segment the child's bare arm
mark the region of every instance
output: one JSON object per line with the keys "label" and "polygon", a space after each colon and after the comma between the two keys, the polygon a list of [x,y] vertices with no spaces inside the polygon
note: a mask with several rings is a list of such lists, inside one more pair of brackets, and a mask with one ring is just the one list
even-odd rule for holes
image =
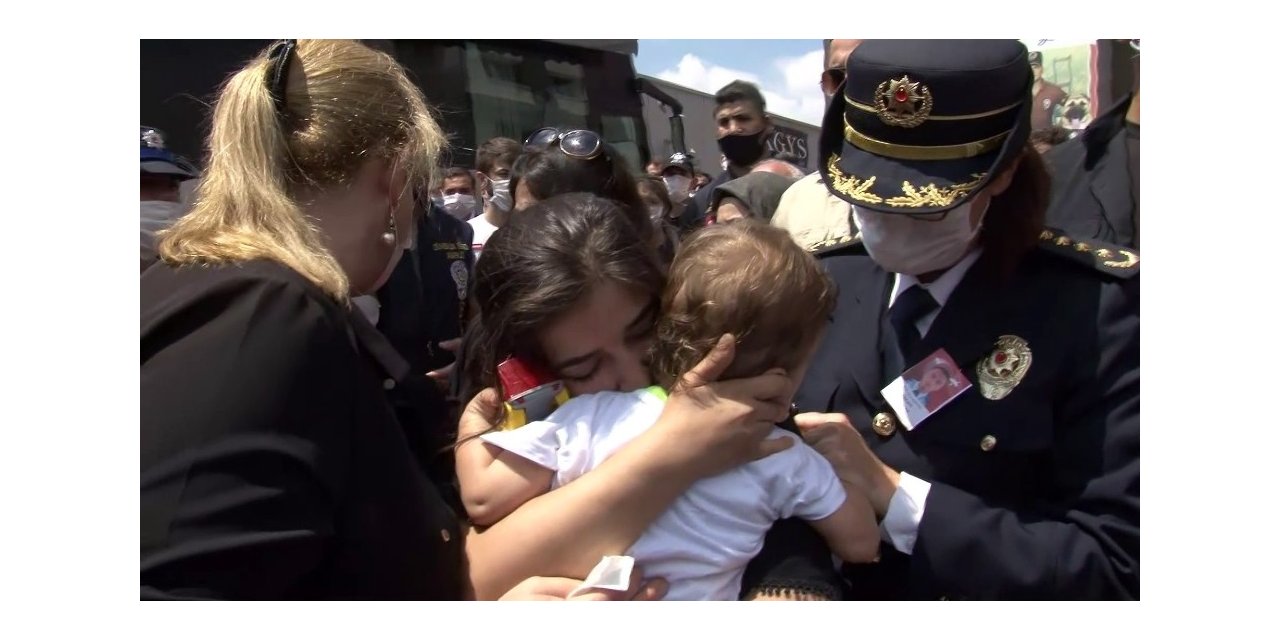
{"label": "child's bare arm", "polygon": [[867,498],[859,491],[851,487],[846,487],[847,497],[844,503],[830,516],[809,523],[822,535],[833,552],[848,563],[864,563],[874,561],[878,556],[880,539],[879,530],[875,520],[875,514]]}
{"label": "child's bare arm", "polygon": [[459,480],[462,500],[470,518],[477,526],[487,526],[497,522],[523,504],[549,490],[554,471],[525,458],[475,438],[460,443],[456,451],[456,469]]}

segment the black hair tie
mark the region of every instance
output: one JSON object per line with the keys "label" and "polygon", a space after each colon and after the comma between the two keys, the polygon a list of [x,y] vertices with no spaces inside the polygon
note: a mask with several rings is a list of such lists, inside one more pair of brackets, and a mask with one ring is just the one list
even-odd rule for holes
{"label": "black hair tie", "polygon": [[273,101],[278,115],[283,117],[286,104],[286,88],[289,64],[290,59],[297,45],[297,39],[287,39],[274,44],[268,55],[270,61],[272,62],[267,79],[269,92]]}

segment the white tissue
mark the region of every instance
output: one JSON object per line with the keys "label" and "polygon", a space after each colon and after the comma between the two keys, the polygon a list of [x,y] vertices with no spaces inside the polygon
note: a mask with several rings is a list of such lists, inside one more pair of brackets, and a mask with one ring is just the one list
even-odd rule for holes
{"label": "white tissue", "polygon": [[628,590],[635,561],[631,556],[605,556],[592,570],[580,586],[567,596],[571,598],[593,589],[601,589],[624,592]]}

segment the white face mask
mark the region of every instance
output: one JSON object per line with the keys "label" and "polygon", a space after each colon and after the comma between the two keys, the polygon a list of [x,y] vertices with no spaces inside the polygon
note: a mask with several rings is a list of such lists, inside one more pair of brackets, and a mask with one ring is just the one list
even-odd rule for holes
{"label": "white face mask", "polygon": [[510,212],[513,204],[509,189],[509,179],[492,180],[493,193],[490,202],[495,208],[502,212]]}
{"label": "white face mask", "polygon": [[672,175],[662,177],[670,197],[675,201],[679,202],[687,199],[690,190],[691,180],[689,177],[678,175]]}
{"label": "white face mask", "polygon": [[449,215],[463,221],[467,220],[474,214],[476,203],[474,196],[467,194],[450,194],[443,197],[442,207]]}
{"label": "white face mask", "polygon": [[186,213],[187,206],[179,202],[161,201],[140,201],[141,225],[143,229],[155,231],[168,227],[180,217]]}
{"label": "white face mask", "polygon": [[973,199],[947,212],[941,220],[933,221],[915,219],[903,214],[885,214],[853,206],[853,213],[868,253],[875,262],[889,272],[916,276],[949,268],[959,262],[966,254],[983,227],[981,217],[975,227],[970,228],[970,213]]}

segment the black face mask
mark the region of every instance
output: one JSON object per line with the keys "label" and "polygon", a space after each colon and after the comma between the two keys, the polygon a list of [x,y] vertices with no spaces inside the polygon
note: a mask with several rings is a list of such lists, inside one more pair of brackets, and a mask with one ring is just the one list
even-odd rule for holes
{"label": "black face mask", "polygon": [[718,140],[718,146],[730,164],[742,167],[749,166],[753,164],[764,156],[766,149],[763,131],[751,134],[726,135]]}

